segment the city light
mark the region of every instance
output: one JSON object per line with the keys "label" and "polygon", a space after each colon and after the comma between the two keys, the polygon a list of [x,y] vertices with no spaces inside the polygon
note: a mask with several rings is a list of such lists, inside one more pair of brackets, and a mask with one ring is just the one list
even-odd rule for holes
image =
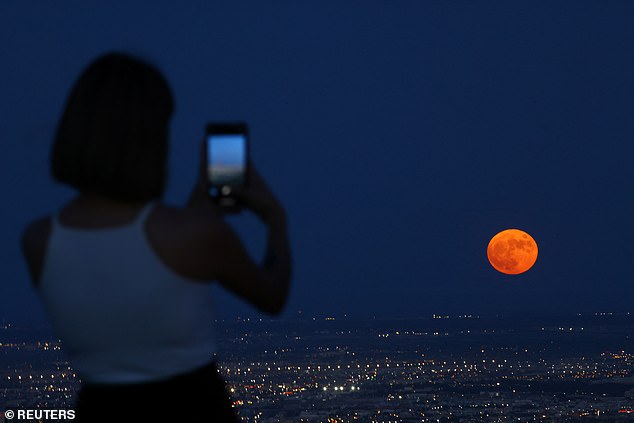
{"label": "city light", "polygon": [[[279,415],[286,421],[387,422],[415,421],[432,422],[446,418],[448,414],[465,421],[488,421],[519,416],[524,421],[540,420],[565,421],[587,416],[599,416],[609,421],[633,412],[634,391],[617,396],[601,394],[605,383],[624,383],[634,376],[634,351],[624,348],[609,350],[600,344],[612,345],[634,326],[633,320],[612,332],[600,321],[605,316],[593,316],[597,321],[584,321],[583,332],[577,324],[545,324],[541,322],[523,330],[501,329],[503,320],[437,318],[415,324],[428,325],[412,330],[413,324],[387,328],[374,321],[372,328],[340,327],[330,329],[317,326],[314,332],[302,333],[270,328],[263,331],[253,323],[241,322],[239,332],[227,334],[227,345],[235,345],[221,356],[219,365],[234,407],[245,422],[270,423]],[[43,362],[37,366],[9,366],[0,371],[0,404],[23,401],[63,409],[72,408],[74,395],[79,385],[76,374],[50,341],[37,341],[2,347],[8,352],[29,350]],[[434,333],[446,333],[456,347],[452,350],[447,348],[445,339],[433,340]],[[548,383],[561,387],[555,394],[543,389]],[[451,330],[434,326],[447,324],[448,319],[457,322]],[[586,392],[578,392],[578,382],[586,382]],[[276,349],[262,347],[275,338]],[[388,342],[377,335],[392,333]],[[461,320],[471,328],[467,331],[460,325]],[[249,345],[239,342],[244,338],[251,340]]]}

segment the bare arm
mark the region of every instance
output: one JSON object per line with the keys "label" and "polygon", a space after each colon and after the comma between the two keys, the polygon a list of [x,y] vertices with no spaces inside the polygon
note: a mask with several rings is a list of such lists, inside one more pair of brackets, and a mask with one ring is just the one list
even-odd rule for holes
{"label": "bare arm", "polygon": [[279,221],[269,224],[266,256],[263,263],[259,265],[254,262],[245,249],[239,238],[230,227],[226,224],[221,228],[215,230],[214,238],[223,245],[217,245],[215,250],[219,253],[216,257],[216,268],[213,276],[223,287],[252,304],[261,311],[274,315],[281,313],[286,303],[288,295],[291,277],[291,270],[289,249],[286,231],[286,223],[283,216],[278,216]]}
{"label": "bare arm", "polygon": [[205,165],[204,160],[200,166],[198,179],[187,204],[188,208],[197,209],[197,216],[210,216],[204,219],[209,224],[203,225],[206,229],[200,232],[202,244],[198,251],[204,256],[195,261],[208,263],[208,272],[206,276],[217,280],[223,287],[249,302],[262,311],[271,314],[278,314],[282,311],[287,300],[291,278],[291,253],[288,239],[286,213],[255,168],[250,164],[250,183],[248,187],[235,192],[241,206],[254,212],[267,227],[267,245],[264,259],[259,265],[250,257],[239,238],[228,224],[221,219],[224,214],[237,211],[235,209],[226,211],[213,204],[207,192],[206,175],[204,171]]}
{"label": "bare arm", "polygon": [[[256,214],[268,228],[267,247],[263,262],[259,267],[260,278],[254,283],[261,285],[256,290],[264,288],[269,292],[260,308],[268,313],[277,314],[282,311],[286,303],[289,291],[292,271],[290,247],[288,238],[286,214],[283,208],[254,167],[250,165],[249,171],[251,176],[249,186],[242,190],[237,191],[236,195],[242,204]],[[234,263],[233,265],[224,269],[225,281],[219,280],[227,289],[234,291],[236,285],[232,276],[241,272],[241,265]],[[235,253],[238,257],[242,254],[236,251]],[[230,259],[225,263],[231,263]]]}
{"label": "bare arm", "polygon": [[268,225],[268,235],[266,255],[262,267],[272,278],[275,284],[275,289],[278,293],[277,300],[277,308],[280,312],[286,302],[289,290],[292,271],[290,249],[288,238],[286,216],[284,211],[281,209],[274,212],[275,213],[269,218]]}

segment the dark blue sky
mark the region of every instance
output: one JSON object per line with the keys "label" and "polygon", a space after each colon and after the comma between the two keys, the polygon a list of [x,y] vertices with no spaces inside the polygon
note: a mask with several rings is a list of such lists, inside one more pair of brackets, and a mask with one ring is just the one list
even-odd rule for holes
{"label": "dark blue sky", "polygon": [[[28,279],[18,248],[19,232],[29,220],[58,208],[73,192],[52,182],[48,175],[48,151],[62,105],[78,73],[94,57],[108,50],[124,50],[150,59],[164,71],[172,86],[177,104],[171,130],[170,179],[166,202],[183,204],[194,181],[203,127],[208,120],[245,119],[251,126],[253,159],[288,209],[296,275],[286,316],[297,313],[395,317],[451,313],[631,311],[633,294],[634,229],[634,3],[629,1],[283,1],[167,2],[116,1],[98,4],[80,1],[40,2],[11,0],[0,3],[0,107],[1,173],[5,193],[0,214],[4,235],[1,246],[0,317],[21,322],[40,322],[44,315]],[[534,268],[520,276],[499,275],[486,261],[486,247],[491,235],[510,226],[528,231],[539,243],[540,255]],[[264,232],[252,216],[233,219],[253,253],[261,254]],[[245,315],[249,308],[215,288],[221,316]]]}

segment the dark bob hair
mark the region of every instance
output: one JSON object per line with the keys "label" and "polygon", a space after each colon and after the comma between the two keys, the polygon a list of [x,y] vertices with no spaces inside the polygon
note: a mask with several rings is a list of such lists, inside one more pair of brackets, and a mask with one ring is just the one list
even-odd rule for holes
{"label": "dark bob hair", "polygon": [[155,67],[127,54],[109,53],[98,58],[85,69],[76,82],[69,96],[54,139],[51,152],[51,168],[53,179],[76,188],[83,193],[96,194],[123,201],[148,201],[162,196],[166,185],[169,120],[173,111],[173,97],[167,81]]}

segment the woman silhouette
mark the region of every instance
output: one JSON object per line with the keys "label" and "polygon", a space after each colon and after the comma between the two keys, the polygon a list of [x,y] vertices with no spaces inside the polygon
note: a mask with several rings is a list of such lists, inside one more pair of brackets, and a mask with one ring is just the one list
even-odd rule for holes
{"label": "woman silhouette", "polygon": [[78,190],[75,197],[50,216],[33,221],[23,232],[22,247],[31,278],[81,383],[76,405],[77,421],[137,421],[232,422],[237,420],[213,358],[216,348],[209,283],[215,281],[264,312],[277,315],[283,309],[289,289],[291,264],[284,209],[251,164],[249,186],[235,193],[243,208],[251,210],[268,226],[267,255],[260,266],[254,262],[207,193],[207,181],[203,157],[198,179],[186,207],[175,207],[160,203],[166,180],[169,123],[173,107],[172,96],[165,78],[152,66],[126,54],[110,53],[95,60],[79,77],[68,98],[51,150],[52,177]]}

